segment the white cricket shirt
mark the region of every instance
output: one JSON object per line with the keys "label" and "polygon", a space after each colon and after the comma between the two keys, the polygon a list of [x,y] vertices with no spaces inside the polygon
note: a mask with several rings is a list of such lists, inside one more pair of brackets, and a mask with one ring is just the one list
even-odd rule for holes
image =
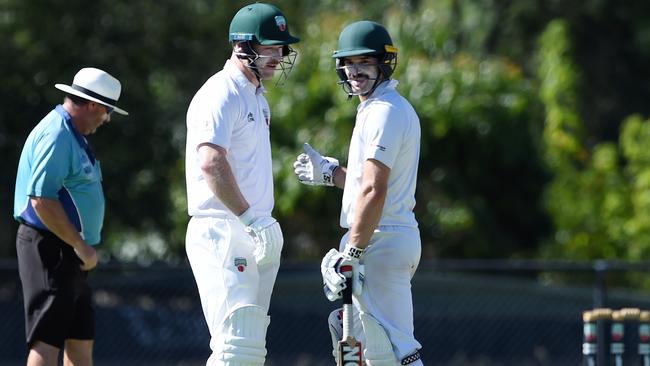
{"label": "white cricket shirt", "polygon": [[340,222],[341,227],[350,229],[353,223],[357,199],[360,189],[364,161],[374,159],[381,162],[391,169],[389,177],[387,194],[379,226],[389,225],[413,227],[418,227],[413,210],[415,203],[415,195],[420,148],[420,126],[419,119],[411,104],[396,91],[397,80],[391,80],[380,84],[370,98],[358,105],[355,125],[352,135],[349,150],[345,186],[343,195]]}
{"label": "white cricket shirt", "polygon": [[195,95],[189,106],[187,114],[186,167],[186,179],[189,216],[218,216],[235,217],[230,211],[213,193],[204,180],[197,151],[199,144],[210,143],[224,148],[238,186],[255,215],[270,215],[274,205],[272,166],[270,139],[270,108],[263,94],[263,87],[256,88],[229,59],[223,69],[208,79]]}

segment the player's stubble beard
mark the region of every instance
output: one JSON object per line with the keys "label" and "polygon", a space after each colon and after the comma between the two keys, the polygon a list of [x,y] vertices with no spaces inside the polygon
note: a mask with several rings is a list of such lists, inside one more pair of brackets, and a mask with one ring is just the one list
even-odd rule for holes
{"label": "player's stubble beard", "polygon": [[282,60],[275,57],[261,55],[250,64],[250,68],[256,70],[260,80],[268,80],[273,78],[281,61]]}

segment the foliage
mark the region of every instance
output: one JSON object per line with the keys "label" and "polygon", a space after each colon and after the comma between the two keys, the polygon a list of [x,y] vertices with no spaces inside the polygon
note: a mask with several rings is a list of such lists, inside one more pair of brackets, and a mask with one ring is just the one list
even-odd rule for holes
{"label": "foliage", "polygon": [[[338,220],[342,191],[300,185],[293,176],[291,164],[306,140],[325,154],[345,160],[358,100],[348,100],[338,86],[332,56],[339,30],[352,21],[371,18],[386,25],[400,51],[395,78],[401,81],[398,89],[417,109],[423,129],[416,212],[422,233],[423,257],[506,257],[641,258],[648,254],[650,173],[647,169],[648,123],[643,116],[650,113],[647,97],[650,76],[646,67],[650,53],[649,3],[639,0],[622,3],[597,0],[580,1],[412,0],[393,1],[323,0],[312,2],[278,1],[274,3],[285,11],[293,34],[300,36],[298,63],[283,88],[267,85],[273,116],[271,124],[274,165],[277,215],[285,232],[287,258],[318,258],[328,247],[337,246],[341,231]],[[78,68],[91,65],[104,68],[121,79],[124,89],[120,105],[131,112],[130,117],[117,117],[90,139],[103,166],[107,211],[102,256],[131,260],[176,259],[184,257],[183,240],[187,221],[184,174],[185,111],[194,93],[208,77],[220,70],[230,52],[226,33],[231,16],[248,1],[225,2],[204,0],[116,2],[0,0],[0,92],[0,152],[6,161],[0,168],[0,243],[12,243],[16,225],[10,217],[15,171],[22,144],[30,130],[62,97],[52,84],[70,81]],[[1,256],[12,255],[12,244],[0,246]]]}
{"label": "foliage", "polygon": [[[373,19],[386,25],[400,51],[395,78],[401,82],[398,88],[413,104],[421,119],[422,137],[416,212],[420,222],[425,256],[456,256],[501,257],[517,253],[524,255],[534,252],[536,240],[548,230],[538,200],[546,178],[538,157],[535,133],[540,130],[541,117],[532,82],[525,77],[520,67],[504,58],[480,56],[458,51],[448,44],[453,43],[452,2],[428,1],[411,8],[401,3],[388,8],[381,17]],[[275,147],[274,156],[280,162],[277,198],[279,214],[286,220],[285,229],[294,240],[288,247],[298,257],[311,256],[320,248],[337,245],[340,230],[336,228],[341,196],[329,190],[300,186],[291,173],[291,163],[306,140],[323,152],[344,162],[353,124],[357,100],[346,101],[344,93],[337,88],[331,52],[335,49],[337,38],[332,36],[330,29],[341,29],[352,20],[360,18],[353,10],[343,18],[338,11],[324,9],[318,13],[318,22],[308,22],[300,44],[300,63],[283,90],[272,89],[269,94],[274,109],[273,142],[294,148]],[[468,2],[469,16],[474,17],[480,11]],[[319,212],[319,220],[309,220],[309,212]]]}
{"label": "foliage", "polygon": [[548,187],[546,201],[557,226],[554,244],[546,247],[543,254],[550,257],[562,257],[576,259],[622,259],[637,260],[645,258],[650,254],[650,226],[648,219],[650,212],[650,200],[648,194],[650,187],[647,147],[650,142],[650,121],[645,121],[639,116],[632,116],[624,121],[619,144],[605,143],[597,144],[593,149],[589,160],[583,169],[564,172]]}
{"label": "foliage", "polygon": [[546,257],[562,257],[576,259],[643,259],[649,252],[650,225],[648,221],[650,205],[648,194],[650,186],[649,156],[646,149],[650,141],[650,124],[639,116],[632,116],[624,121],[618,143],[600,142],[589,148],[585,141],[583,123],[578,112],[577,93],[579,76],[572,61],[570,40],[565,22],[555,22],[550,24],[541,41],[540,64],[541,94],[545,104],[547,118],[544,133],[544,139],[547,162],[553,170],[554,178],[547,187],[545,202],[557,229],[555,236],[542,252]]}
{"label": "foliage", "polygon": [[[167,238],[170,228],[171,212],[175,210],[170,201],[170,186],[177,187],[178,165],[184,142],[184,114],[194,89],[220,66],[214,61],[226,59],[228,41],[216,42],[213,24],[225,24],[230,13],[236,10],[236,5],[225,6],[204,1],[171,1],[107,2],[67,1],[37,2],[35,1],[3,1],[0,39],[5,57],[0,62],[3,70],[11,70],[0,84],[3,106],[0,111],[2,141],[0,148],[8,163],[3,172],[3,192],[13,192],[13,179],[22,143],[31,129],[63,96],[52,87],[55,82],[69,83],[78,68],[90,65],[103,68],[119,78],[124,86],[120,105],[132,113],[129,117],[114,116],[112,123],[90,138],[99,158],[103,160],[104,186],[107,199],[107,218],[104,231],[105,248],[117,253],[125,238],[153,234]],[[2,198],[3,216],[11,212],[11,195]],[[166,242],[179,251],[183,241]],[[168,255],[170,247],[162,251]]]}

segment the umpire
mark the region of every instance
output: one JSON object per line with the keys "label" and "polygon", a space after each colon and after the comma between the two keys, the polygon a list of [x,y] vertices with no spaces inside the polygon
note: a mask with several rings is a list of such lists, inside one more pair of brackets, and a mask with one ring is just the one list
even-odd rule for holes
{"label": "umpire", "polygon": [[66,92],[63,104],[55,107],[30,133],[24,145],[18,167],[14,201],[14,218],[20,222],[16,242],[19,272],[23,290],[26,328],[26,339],[29,350],[27,365],[57,365],[60,350],[64,348],[64,364],[92,365],[92,352],[95,329],[91,290],[86,280],[87,272],[97,265],[97,255],[93,246],[99,243],[104,216],[104,201],[100,164],[84,136],[94,133],[102,124],[110,122],[112,111],[125,115],[129,113],[115,106],[122,90],[120,82],[104,71],[94,68],[83,68],[75,75],[72,85],[56,84],[56,88]]}

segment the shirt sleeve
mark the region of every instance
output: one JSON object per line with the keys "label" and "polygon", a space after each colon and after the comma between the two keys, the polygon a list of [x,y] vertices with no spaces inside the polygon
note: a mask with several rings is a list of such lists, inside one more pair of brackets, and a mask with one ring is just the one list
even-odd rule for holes
{"label": "shirt sleeve", "polygon": [[378,104],[370,109],[365,121],[363,130],[364,152],[365,159],[375,159],[392,169],[397,159],[404,133],[403,118],[400,118],[398,111],[393,107],[387,104]]}
{"label": "shirt sleeve", "polygon": [[27,190],[27,195],[32,196],[58,199],[58,193],[64,184],[65,178],[69,175],[74,158],[72,155],[72,148],[69,140],[60,135],[53,135],[50,134],[42,136],[35,144],[32,157],[30,177]]}
{"label": "shirt sleeve", "polygon": [[187,132],[193,134],[196,147],[203,143],[209,143],[220,146],[225,149],[230,149],[232,135],[238,115],[238,107],[237,98],[231,94],[219,95],[210,98],[206,97],[201,99],[193,112],[188,117],[190,118],[189,125],[191,130]]}

